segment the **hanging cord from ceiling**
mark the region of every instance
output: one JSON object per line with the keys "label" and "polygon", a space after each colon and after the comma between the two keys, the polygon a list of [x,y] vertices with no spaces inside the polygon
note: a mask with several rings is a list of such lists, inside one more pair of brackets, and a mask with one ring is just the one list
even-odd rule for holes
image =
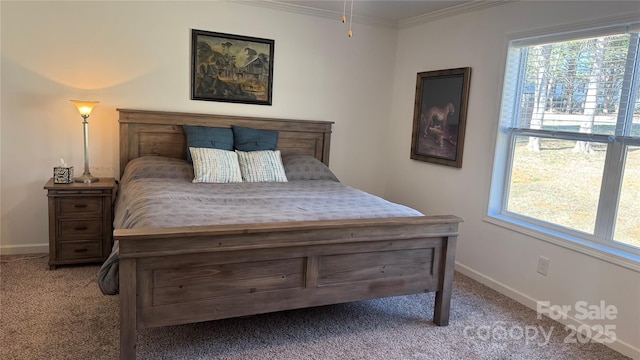
{"label": "hanging cord from ceiling", "polygon": [[[352,37],[353,33],[352,30],[352,26],[353,8],[354,0],[351,0],[350,12],[349,21],[349,26],[348,37]],[[343,9],[343,15],[341,20],[343,24],[344,23],[346,22],[346,8],[347,0],[344,0]]]}

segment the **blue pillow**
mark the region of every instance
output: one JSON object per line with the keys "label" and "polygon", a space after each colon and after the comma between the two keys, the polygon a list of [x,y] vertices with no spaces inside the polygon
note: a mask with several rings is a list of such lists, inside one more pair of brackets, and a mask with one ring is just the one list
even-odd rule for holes
{"label": "blue pillow", "polygon": [[199,148],[212,148],[231,151],[234,151],[234,136],[233,131],[229,128],[197,126],[183,125],[183,129],[186,135],[187,143],[187,161],[192,162],[191,154],[189,149],[190,147]]}
{"label": "blue pillow", "polygon": [[244,127],[232,126],[235,150],[247,151],[276,150],[279,134],[277,131],[267,130],[262,130]]}

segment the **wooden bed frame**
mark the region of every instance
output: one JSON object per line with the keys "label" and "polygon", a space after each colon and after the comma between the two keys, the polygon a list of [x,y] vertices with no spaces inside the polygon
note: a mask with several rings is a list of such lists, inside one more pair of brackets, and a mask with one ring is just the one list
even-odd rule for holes
{"label": "wooden bed frame", "polygon": [[[120,327],[120,359],[135,359],[137,329],[189,323],[383,297],[436,291],[433,320],[436,325],[448,325],[453,280],[455,249],[460,218],[453,216],[425,216],[417,217],[315,221],[142,229],[114,230],[114,239],[119,241]],[[223,127],[235,125],[280,131],[278,147],[284,154],[305,154],[314,156],[328,165],[332,122],[292,120],[118,109],[120,116],[120,175],[131,158],[147,155],[159,155],[180,158],[186,157],[186,141],[182,128],[184,124]]]}

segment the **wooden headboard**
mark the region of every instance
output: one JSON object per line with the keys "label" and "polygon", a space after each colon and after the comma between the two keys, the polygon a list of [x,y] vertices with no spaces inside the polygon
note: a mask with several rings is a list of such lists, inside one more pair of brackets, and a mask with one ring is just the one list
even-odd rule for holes
{"label": "wooden headboard", "polygon": [[186,159],[186,138],[181,125],[191,125],[217,127],[230,127],[234,125],[259,129],[279,131],[278,148],[284,155],[298,154],[314,156],[327,165],[329,164],[330,141],[333,122],[300,120],[276,119],[250,117],[155,111],[123,109],[116,109],[119,113],[120,133],[120,177],[129,161],[140,156],[155,155]]}

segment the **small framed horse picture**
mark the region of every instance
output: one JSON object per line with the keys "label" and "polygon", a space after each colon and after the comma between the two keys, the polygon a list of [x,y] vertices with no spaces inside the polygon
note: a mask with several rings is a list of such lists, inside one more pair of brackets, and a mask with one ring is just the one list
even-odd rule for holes
{"label": "small framed horse picture", "polygon": [[417,74],[414,114],[412,136],[411,159],[461,168],[466,122],[471,71],[470,67],[433,71],[421,72]]}

